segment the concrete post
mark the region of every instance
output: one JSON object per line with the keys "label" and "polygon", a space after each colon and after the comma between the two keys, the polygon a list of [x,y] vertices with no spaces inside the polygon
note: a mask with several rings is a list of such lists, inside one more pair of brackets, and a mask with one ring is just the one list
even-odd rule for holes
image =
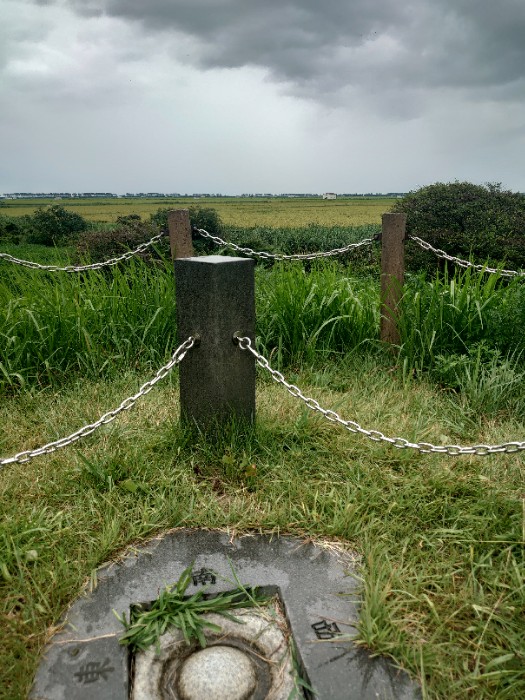
{"label": "concrete post", "polygon": [[382,341],[392,344],[399,344],[400,340],[398,325],[398,306],[401,298],[404,281],[404,244],[406,232],[406,215],[390,213],[382,215],[382,233],[381,240],[382,244],[381,261],[381,319],[380,336]]}
{"label": "concrete post", "polygon": [[172,259],[186,258],[194,255],[192,240],[192,234],[188,208],[187,209],[171,210],[168,213],[168,227]]}
{"label": "concrete post", "polygon": [[200,338],[200,344],[189,352],[180,365],[180,400],[182,421],[195,424],[201,428],[207,428],[235,417],[243,421],[253,422],[255,418],[255,362],[250,353],[242,351],[233,341],[234,334],[239,332],[254,341],[255,327],[254,259],[223,256],[201,256],[175,260],[176,303],[178,343],[183,342],[188,336],[198,334]]}

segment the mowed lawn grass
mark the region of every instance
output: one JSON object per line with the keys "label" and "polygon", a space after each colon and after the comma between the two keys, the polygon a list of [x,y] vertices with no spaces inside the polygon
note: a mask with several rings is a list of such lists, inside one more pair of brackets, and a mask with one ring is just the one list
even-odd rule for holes
{"label": "mowed lawn grass", "polygon": [[274,227],[295,227],[317,224],[325,226],[356,226],[381,223],[381,214],[389,211],[395,200],[388,198],[362,197],[325,200],[318,198],[219,198],[190,198],[173,199],[167,198],[111,198],[44,200],[46,199],[33,199],[7,200],[0,213],[13,216],[33,213],[37,207],[58,204],[70,211],[76,212],[90,222],[114,223],[118,217],[133,214],[137,214],[146,219],[161,207],[186,208],[193,206],[208,207],[216,209],[224,224],[241,227],[263,226]]}

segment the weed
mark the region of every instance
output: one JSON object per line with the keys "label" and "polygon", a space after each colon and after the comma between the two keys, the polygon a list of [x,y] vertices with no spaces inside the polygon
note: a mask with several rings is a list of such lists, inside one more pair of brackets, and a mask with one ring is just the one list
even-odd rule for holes
{"label": "weed", "polygon": [[247,589],[242,586],[233,591],[210,596],[205,593],[205,589],[200,589],[190,597],[185,596],[186,591],[191,582],[193,564],[185,569],[176,583],[163,589],[157,599],[147,606],[139,605],[132,606],[128,620],[124,612],[121,617],[115,613],[120,622],[124,625],[125,631],[119,640],[120,644],[139,650],[145,650],[154,643],[158,643],[161,636],[172,627],[180,630],[187,644],[196,639],[202,648],[206,647],[205,627],[219,633],[222,628],[202,617],[206,613],[217,613],[233,621],[239,622],[229,611],[234,609],[262,605],[268,602],[267,596],[259,594],[256,589]]}

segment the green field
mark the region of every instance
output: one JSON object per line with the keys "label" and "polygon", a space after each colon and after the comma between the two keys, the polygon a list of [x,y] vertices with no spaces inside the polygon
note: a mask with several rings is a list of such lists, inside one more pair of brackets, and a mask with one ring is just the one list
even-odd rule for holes
{"label": "green field", "polygon": [[224,224],[242,227],[264,226],[275,227],[295,227],[317,224],[328,226],[354,226],[368,224],[380,224],[381,215],[389,210],[395,200],[386,198],[353,198],[332,200],[293,198],[238,198],[201,198],[159,199],[139,198],[55,200],[36,199],[30,200],[6,200],[5,206],[0,210],[0,214],[13,215],[32,214],[37,207],[52,204],[59,204],[69,210],[78,213],[90,222],[115,222],[118,217],[136,213],[147,218],[160,207],[185,208],[192,206],[211,207],[217,210]]}

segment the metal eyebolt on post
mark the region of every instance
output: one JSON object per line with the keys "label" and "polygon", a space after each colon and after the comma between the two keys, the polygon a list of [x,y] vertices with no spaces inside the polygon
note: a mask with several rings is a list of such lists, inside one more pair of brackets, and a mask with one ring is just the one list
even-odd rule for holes
{"label": "metal eyebolt on post", "polygon": [[248,346],[246,341],[250,340],[246,337],[246,333],[242,333],[241,331],[235,331],[232,337],[232,342],[241,349],[246,349]]}

